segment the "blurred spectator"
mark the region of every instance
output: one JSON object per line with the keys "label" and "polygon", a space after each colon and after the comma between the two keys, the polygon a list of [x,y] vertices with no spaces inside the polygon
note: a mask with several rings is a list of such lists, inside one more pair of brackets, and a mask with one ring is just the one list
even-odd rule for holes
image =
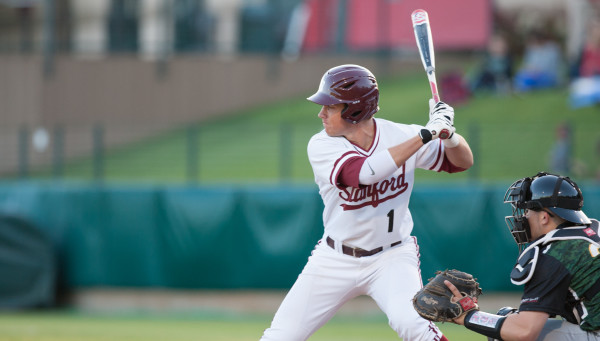
{"label": "blurred spectator", "polygon": [[452,71],[442,75],[440,82],[440,86],[441,94],[443,94],[443,100],[453,106],[458,105],[465,102],[469,99],[471,93],[467,85],[459,71]]}
{"label": "blurred spectator", "polygon": [[[598,138],[596,144],[596,154],[597,160],[600,160],[600,138]],[[598,165],[596,171],[596,180],[600,181],[600,165]]]}
{"label": "blurred spectator", "polygon": [[513,75],[513,59],[510,53],[507,41],[503,35],[495,34],[489,40],[485,57],[482,63],[479,67],[471,84],[471,92],[486,91],[490,91],[504,94],[509,92]]}
{"label": "blurred spectator", "polygon": [[592,162],[592,170],[591,172],[593,177],[599,182],[600,182],[600,136],[596,138],[594,149],[595,155],[594,153],[594,158]]}
{"label": "blurred spectator", "polygon": [[563,69],[563,64],[562,53],[558,43],[545,34],[540,31],[534,31],[528,36],[522,65],[516,74],[513,82],[515,90],[523,92],[524,91],[554,87],[558,86],[560,82],[560,76]]}
{"label": "blurred spectator", "polygon": [[550,168],[553,173],[563,174],[568,175],[571,169],[571,156],[572,152],[571,133],[571,126],[566,122],[559,124],[556,128],[556,139],[554,145],[552,146],[550,158]]}
{"label": "blurred spectator", "polygon": [[590,24],[587,34],[586,41],[579,58],[572,68],[571,76],[572,80],[570,90],[570,101],[573,108],[583,107],[593,105],[600,102],[600,21],[595,21]]}

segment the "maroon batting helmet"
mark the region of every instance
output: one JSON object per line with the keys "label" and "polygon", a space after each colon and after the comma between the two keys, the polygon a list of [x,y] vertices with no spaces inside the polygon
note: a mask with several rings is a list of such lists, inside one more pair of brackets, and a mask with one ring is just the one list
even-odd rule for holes
{"label": "maroon batting helmet", "polygon": [[347,106],[342,112],[342,118],[352,123],[356,123],[362,120],[372,117],[379,109],[378,103],[379,97],[378,85],[374,75],[367,69],[359,65],[347,64],[331,68],[322,77],[318,91],[306,99],[320,105],[331,105],[343,103]]}

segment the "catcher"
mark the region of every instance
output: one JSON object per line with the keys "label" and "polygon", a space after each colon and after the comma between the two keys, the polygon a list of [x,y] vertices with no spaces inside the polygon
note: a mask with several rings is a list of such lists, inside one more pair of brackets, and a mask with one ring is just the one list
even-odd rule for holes
{"label": "catcher", "polygon": [[[507,225],[519,248],[520,254],[515,266],[511,273],[511,282],[516,285],[524,285],[524,291],[519,309],[504,307],[496,315],[479,311],[477,304],[477,298],[481,292],[475,280],[469,281],[468,275],[451,276],[441,272],[414,296],[413,303],[418,313],[426,319],[434,321],[449,321],[462,325],[475,332],[488,336],[488,340],[543,340],[547,341],[570,340],[600,341],[600,239],[598,235],[598,220],[588,218],[581,209],[583,205],[583,196],[578,186],[567,177],[545,173],[539,173],[534,176],[521,179],[512,184],[506,192],[504,202],[512,205],[512,216],[506,217]],[[440,281],[450,290],[443,292],[438,290]],[[558,315],[562,319],[554,319]]]}

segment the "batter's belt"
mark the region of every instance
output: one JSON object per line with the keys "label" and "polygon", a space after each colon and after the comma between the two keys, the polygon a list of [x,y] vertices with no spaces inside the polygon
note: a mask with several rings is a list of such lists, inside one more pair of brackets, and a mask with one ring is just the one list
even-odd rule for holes
{"label": "batter's belt", "polygon": [[[341,250],[343,254],[351,256],[358,258],[374,255],[384,250],[383,246],[370,250],[366,250],[356,247],[352,247],[342,244],[341,246]],[[327,245],[331,247],[331,248],[335,250],[335,241],[327,235],[326,241]],[[398,241],[391,244],[390,247],[392,247],[401,244],[402,241]]]}

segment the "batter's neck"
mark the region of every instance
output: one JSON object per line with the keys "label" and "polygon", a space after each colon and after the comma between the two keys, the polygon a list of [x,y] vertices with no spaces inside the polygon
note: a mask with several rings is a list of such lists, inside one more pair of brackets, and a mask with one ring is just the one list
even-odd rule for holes
{"label": "batter's neck", "polygon": [[351,134],[345,136],[349,141],[358,146],[364,150],[369,150],[371,147],[374,139],[376,126],[373,118],[357,123]]}

